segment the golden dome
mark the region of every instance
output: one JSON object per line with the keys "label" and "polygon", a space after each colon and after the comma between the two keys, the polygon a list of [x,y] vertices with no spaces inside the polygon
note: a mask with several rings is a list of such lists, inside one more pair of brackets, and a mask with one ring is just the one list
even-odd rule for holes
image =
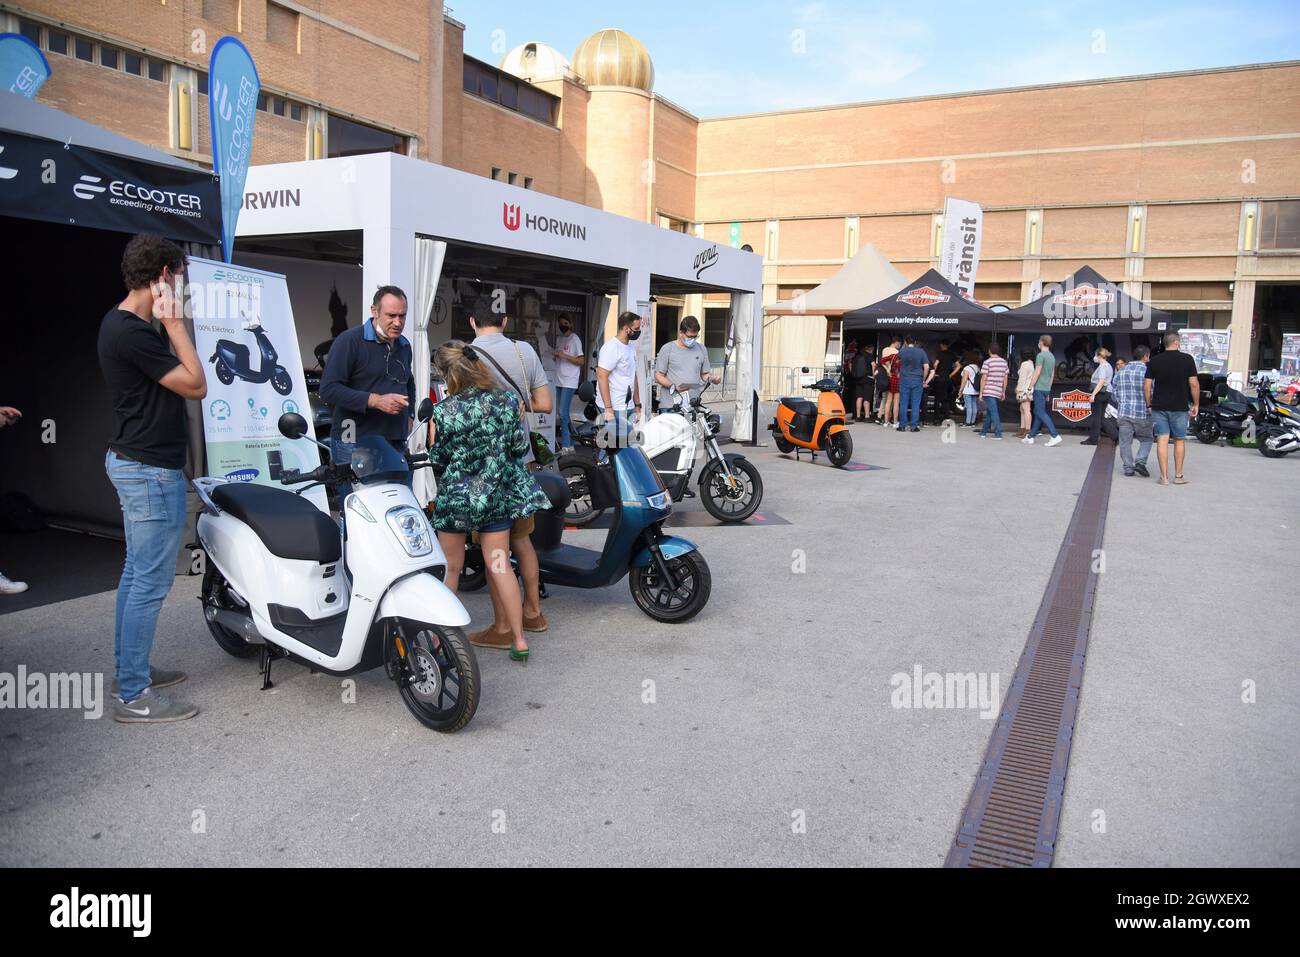
{"label": "golden dome", "polygon": [[648,92],[653,88],[654,69],[648,52],[640,42],[620,29],[605,29],[596,32],[581,43],[575,52],[572,63],[573,69],[591,86],[621,86],[638,88]]}

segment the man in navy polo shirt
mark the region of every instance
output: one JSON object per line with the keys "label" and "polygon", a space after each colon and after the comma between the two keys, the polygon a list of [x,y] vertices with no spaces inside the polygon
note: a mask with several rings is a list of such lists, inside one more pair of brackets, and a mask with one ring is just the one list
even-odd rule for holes
{"label": "man in navy polo shirt", "polygon": [[337,450],[340,442],[351,443],[362,437],[376,435],[387,439],[398,449],[405,450],[415,398],[411,344],[401,333],[406,321],[407,298],[399,287],[388,285],[379,288],[374,295],[370,319],[360,326],[347,330],[336,339],[330,349],[320,387],[320,398],[333,407],[332,442]]}

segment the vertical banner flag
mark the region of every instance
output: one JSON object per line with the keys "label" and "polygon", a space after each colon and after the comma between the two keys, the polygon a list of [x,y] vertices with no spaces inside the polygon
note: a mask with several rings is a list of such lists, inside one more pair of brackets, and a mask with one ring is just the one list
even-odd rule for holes
{"label": "vertical banner flag", "polygon": [[945,201],[939,272],[948,280],[958,287],[967,300],[974,301],[975,278],[979,263],[982,234],[982,208],[976,203],[947,197]]}
{"label": "vertical banner flag", "polygon": [[251,56],[239,40],[226,35],[214,45],[209,64],[209,112],[214,171],[219,176],[223,218],[223,255],[226,262],[231,262],[235,234],[251,152],[253,130],[260,80]]}
{"label": "vertical banner flag", "polygon": [[24,35],[12,33],[0,33],[0,88],[32,99],[51,73],[49,64],[41,50]]}
{"label": "vertical banner flag", "polygon": [[[196,257],[189,257],[186,276],[190,295],[186,310],[192,312],[195,348],[207,364],[209,390],[202,404],[208,476],[284,488],[278,482],[284,469],[308,471],[320,465],[319,448],[304,438],[289,440],[278,433],[278,418],[286,412],[296,412],[313,421],[292,309],[285,276]],[[303,495],[328,512],[328,503],[321,487],[305,491]]]}

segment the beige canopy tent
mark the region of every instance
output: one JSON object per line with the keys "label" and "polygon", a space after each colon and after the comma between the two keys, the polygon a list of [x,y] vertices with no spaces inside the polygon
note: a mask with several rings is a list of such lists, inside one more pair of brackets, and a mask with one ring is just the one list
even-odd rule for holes
{"label": "beige canopy tent", "polygon": [[878,301],[903,287],[908,280],[873,246],[866,243],[840,270],[813,289],[792,299],[764,306],[764,392],[781,391],[784,387],[784,367],[821,367],[825,360],[828,319],[839,319],[844,313]]}

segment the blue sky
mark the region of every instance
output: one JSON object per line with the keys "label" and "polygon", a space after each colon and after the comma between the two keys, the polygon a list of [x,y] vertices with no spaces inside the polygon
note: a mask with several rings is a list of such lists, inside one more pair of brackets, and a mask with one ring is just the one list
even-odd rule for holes
{"label": "blue sky", "polygon": [[1156,0],[1026,3],[950,2],[869,3],[838,0],[691,0],[658,0],[636,3],[543,3],[518,0],[450,1],[451,16],[466,24],[465,52],[495,64],[509,48],[534,39],[552,44],[569,58],[581,40],[599,28],[619,26],[648,47],[656,69],[656,91],[700,117],[717,115],[1300,58],[1300,2],[1168,2]]}

